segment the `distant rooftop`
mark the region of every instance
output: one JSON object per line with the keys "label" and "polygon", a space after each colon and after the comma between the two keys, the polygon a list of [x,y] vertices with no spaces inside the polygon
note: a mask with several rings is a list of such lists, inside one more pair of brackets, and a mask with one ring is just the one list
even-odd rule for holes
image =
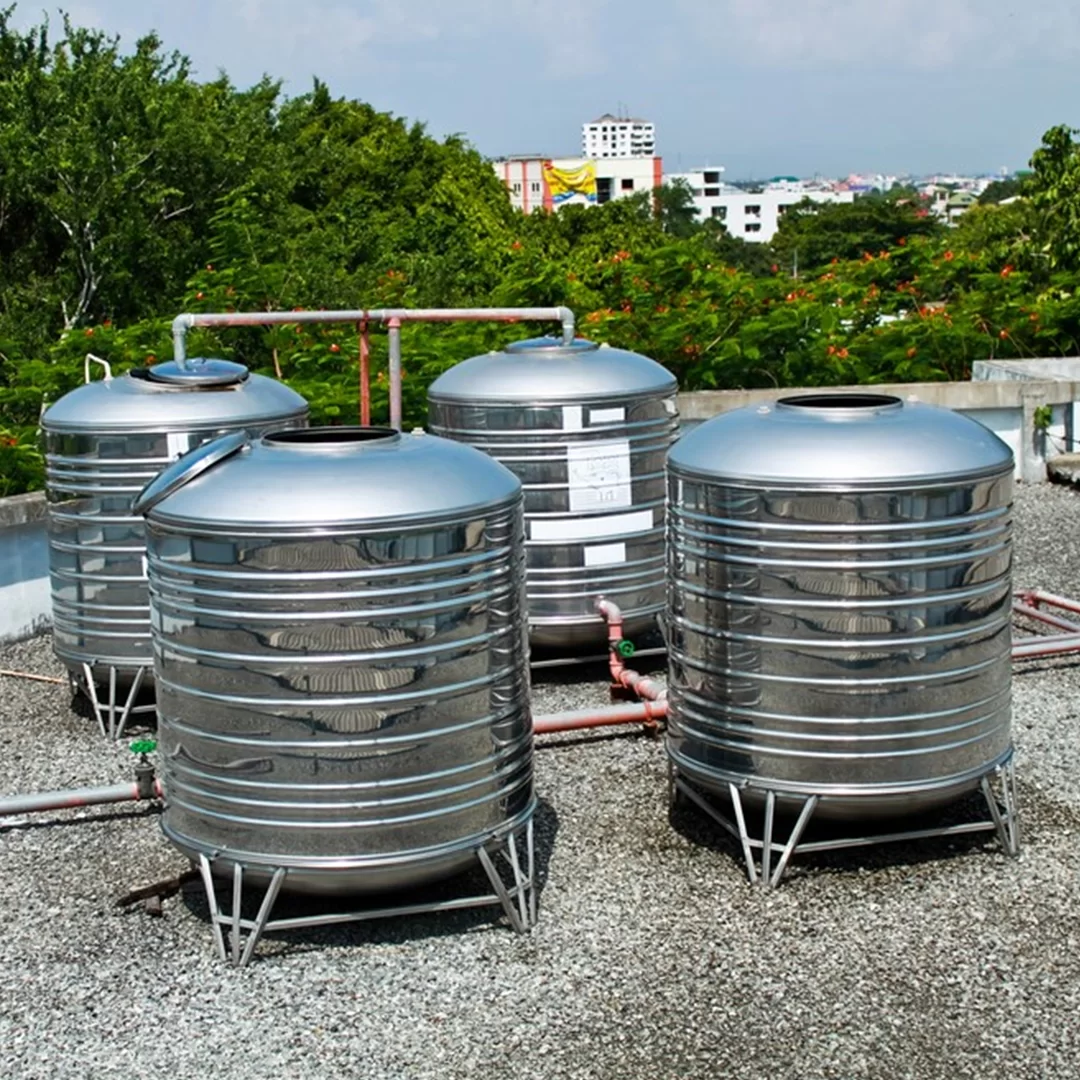
{"label": "distant rooftop", "polygon": [[636,117],[618,117],[611,114],[607,113],[588,123],[596,124],[605,123],[650,123],[647,120]]}

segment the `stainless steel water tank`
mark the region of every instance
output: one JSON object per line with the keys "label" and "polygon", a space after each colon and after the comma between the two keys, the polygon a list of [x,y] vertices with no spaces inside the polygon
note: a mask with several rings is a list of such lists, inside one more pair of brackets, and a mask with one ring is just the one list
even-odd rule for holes
{"label": "stainless steel water tank", "polygon": [[628,635],[651,626],[664,604],[664,458],[677,430],[676,380],[664,367],[641,355],[579,339],[567,346],[554,337],[514,342],[503,351],[470,358],[439,377],[429,389],[429,426],[434,433],[471,444],[500,461],[519,476],[524,486],[528,563],[527,580],[530,633],[534,645],[572,647],[606,640],[605,628],[594,607],[598,595],[615,601],[623,611]]}
{"label": "stainless steel water tank", "polygon": [[216,441],[186,456],[148,487],[137,507],[146,512],[166,836],[189,856],[207,855],[219,872],[237,863],[255,874],[288,868],[287,888],[345,893],[403,887],[452,873],[471,862],[478,846],[526,821],[533,811],[532,742],[524,603],[524,554],[520,483],[507,469],[468,447],[430,436],[364,428],[315,428],[248,439],[238,435]]}
{"label": "stainless steel water tank", "polygon": [[678,771],[699,786],[723,793],[732,782],[752,794],[770,790],[783,796],[822,796],[819,812],[839,817],[896,814],[928,808],[959,796],[1010,755],[1010,614],[1012,453],[991,431],[956,413],[883,395],[820,393],[732,411],[704,424],[677,443],[669,458],[669,757]]}
{"label": "stainless steel water tank", "polygon": [[301,396],[275,380],[248,373],[245,367],[225,361],[192,359],[185,370],[170,362],[83,385],[50,406],[42,420],[46,452],[49,548],[55,652],[74,673],[88,663],[100,683],[111,666],[124,678],[152,662],[145,560],[144,520],[130,509],[135,496],[164,467],[195,446],[226,432],[307,425],[307,405]]}

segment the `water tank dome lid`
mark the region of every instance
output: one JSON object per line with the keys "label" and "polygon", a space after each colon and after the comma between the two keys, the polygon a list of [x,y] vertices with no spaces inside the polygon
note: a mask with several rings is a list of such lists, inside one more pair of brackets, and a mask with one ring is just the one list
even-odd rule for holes
{"label": "water tank dome lid", "polygon": [[579,338],[565,344],[559,337],[541,337],[511,343],[503,350],[472,357],[443,373],[429,388],[429,400],[478,403],[514,403],[600,401],[643,394],[667,395],[676,392],[677,380],[662,365],[638,353]]}
{"label": "water tank dome lid", "polygon": [[990,475],[1013,470],[1013,451],[990,430],[973,420],[950,410],[884,394],[824,392],[788,397],[727,412],[710,419],[682,437],[671,450],[668,464],[679,473],[724,481],[836,488],[889,485],[893,483],[924,482]]}
{"label": "water tank dome lid", "polygon": [[405,435],[391,429],[341,426],[277,431],[256,439],[228,434],[191,452],[164,470],[141,494],[139,503],[150,501],[148,516],[175,525],[225,533],[248,527],[273,533],[278,530],[312,532],[382,529],[452,515],[468,528],[468,513],[479,508],[510,504],[521,495],[519,478],[494,459],[465,444],[422,433]]}

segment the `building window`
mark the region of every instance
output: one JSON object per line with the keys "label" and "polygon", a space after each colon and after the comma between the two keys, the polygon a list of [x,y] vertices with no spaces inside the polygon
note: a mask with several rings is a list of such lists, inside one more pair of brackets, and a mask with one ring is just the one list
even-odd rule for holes
{"label": "building window", "polygon": [[707,187],[703,190],[706,197],[719,197],[719,187]]}
{"label": "building window", "polygon": [[531,183],[531,192],[535,194],[539,193],[541,189],[540,183],[535,181]]}
{"label": "building window", "polygon": [[522,185],[519,181],[512,184],[512,192],[516,195],[520,195],[522,191]]}
{"label": "building window", "polygon": [[761,208],[760,204],[749,204],[745,206],[745,214],[749,216],[760,216],[761,212]]}
{"label": "building window", "polygon": [[778,216],[783,216],[792,204],[778,204],[777,210]]}
{"label": "building window", "polygon": [[747,223],[745,226],[745,233],[755,233],[760,232],[762,227],[760,223]]}
{"label": "building window", "polygon": [[720,184],[720,175],[718,171],[706,171],[704,174],[704,182],[707,184]]}
{"label": "building window", "polygon": [[634,190],[634,182],[632,178],[623,178],[621,181],[621,190],[626,191]]}
{"label": "building window", "polygon": [[727,206],[713,206],[711,209],[711,217],[717,219],[722,220],[726,220],[727,214]]}

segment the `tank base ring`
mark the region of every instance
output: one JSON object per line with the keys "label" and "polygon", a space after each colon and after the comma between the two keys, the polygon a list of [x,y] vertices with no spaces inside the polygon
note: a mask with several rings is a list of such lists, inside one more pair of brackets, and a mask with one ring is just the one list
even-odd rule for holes
{"label": "tank base ring", "polygon": [[847,849],[901,841],[995,831],[1006,855],[1017,856],[1020,850],[1020,825],[1014,760],[1011,752],[1003,761],[993,766],[978,779],[978,786],[986,805],[987,817],[978,821],[935,827],[874,833],[809,841],[803,839],[822,797],[817,794],[804,795],[786,837],[776,828],[782,819],[777,812],[778,791],[766,790],[761,835],[751,835],[739,786],[732,782],[728,788],[734,820],[721,808],[669,763],[668,801],[673,809],[683,797],[738,840],[750,884],[774,889],[781,881],[795,854]]}
{"label": "tank base ring", "polygon": [[476,848],[473,853],[486,875],[492,891],[482,894],[430,902],[272,919],[273,910],[290,872],[289,868],[277,867],[265,886],[267,870],[262,866],[256,875],[265,891],[256,916],[248,919],[243,916],[245,888],[245,869],[239,862],[232,863],[231,881],[220,883],[221,892],[230,896],[225,908],[219,900],[219,883],[214,874],[210,859],[203,852],[198,855],[198,867],[208,902],[216,947],[220,959],[236,967],[247,966],[260,940],[267,931],[286,930],[479,907],[500,906],[514,930],[523,934],[531,930],[537,920],[537,900],[533,819],[530,815],[526,822]]}

